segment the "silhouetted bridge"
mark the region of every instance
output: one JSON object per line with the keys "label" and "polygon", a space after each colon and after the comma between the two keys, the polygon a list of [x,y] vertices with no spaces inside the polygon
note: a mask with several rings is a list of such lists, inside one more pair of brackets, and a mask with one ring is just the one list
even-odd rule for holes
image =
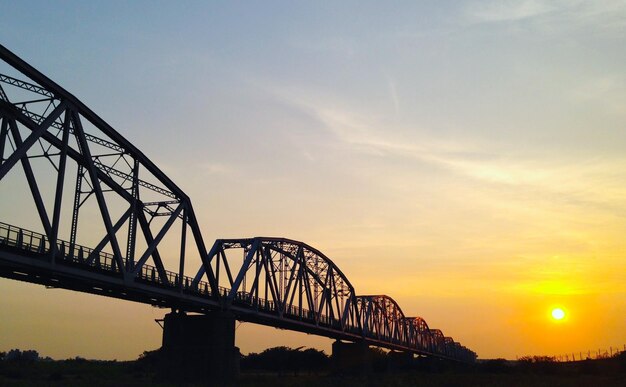
{"label": "silhouetted bridge", "polygon": [[[280,238],[219,239],[207,250],[190,199],[164,173],[133,145],[76,98],[5,48],[0,45],[0,55],[5,67],[0,67],[0,190],[3,213],[0,219],[10,223],[29,224],[26,228],[0,222],[0,275],[8,278],[146,303],[178,311],[195,312],[206,315],[225,312],[235,319],[422,355],[468,362],[475,361],[476,354],[433,328],[420,317],[406,317],[395,301],[384,295],[358,296],[348,279],[331,260],[319,251],[301,242]],[[180,323],[183,314],[171,313],[170,322],[180,317],[172,326]],[[26,202],[33,208],[10,209]],[[172,336],[185,341],[182,329]],[[176,271],[165,270],[166,263]],[[41,233],[26,229],[37,228]]]}

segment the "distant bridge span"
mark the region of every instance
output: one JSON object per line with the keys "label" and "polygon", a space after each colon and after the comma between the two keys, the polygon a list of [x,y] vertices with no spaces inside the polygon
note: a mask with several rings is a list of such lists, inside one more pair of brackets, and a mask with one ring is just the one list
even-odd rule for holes
{"label": "distant bridge span", "polygon": [[[240,320],[422,355],[468,362],[474,361],[477,354],[432,328],[421,317],[406,317],[397,303],[387,295],[359,296],[345,274],[323,253],[304,243],[282,238],[219,239],[207,250],[190,199],[154,163],[79,100],[4,47],[0,47],[0,111],[0,194],[3,202],[0,229],[0,276],[35,283],[135,301],[178,310],[205,314],[218,310],[231,312]],[[30,197],[31,208],[11,208],[11,203],[17,195]]]}

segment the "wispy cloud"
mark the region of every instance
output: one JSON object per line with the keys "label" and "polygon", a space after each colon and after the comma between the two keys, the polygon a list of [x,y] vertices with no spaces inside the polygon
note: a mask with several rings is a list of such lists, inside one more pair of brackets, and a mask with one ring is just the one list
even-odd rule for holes
{"label": "wispy cloud", "polygon": [[200,166],[204,172],[210,175],[223,175],[232,173],[236,170],[233,166],[220,163],[206,162],[200,165]]}
{"label": "wispy cloud", "polygon": [[618,74],[604,74],[606,75],[583,80],[579,86],[573,90],[572,97],[575,100],[585,104],[592,102],[600,103],[606,109],[615,114],[622,116],[626,116],[626,75]]}
{"label": "wispy cloud", "polygon": [[[397,128],[392,128],[382,122],[384,119],[375,113],[358,113],[340,107],[340,103],[334,102],[329,98],[323,97],[319,99],[309,97],[305,98],[296,97],[292,94],[287,95],[283,94],[286,100],[297,108],[305,110],[323,124],[324,128],[342,143],[348,146],[354,151],[381,156],[394,156],[407,157],[422,160],[426,162],[440,162],[439,158],[444,154],[457,153],[471,154],[474,150],[466,144],[462,145],[458,143],[423,137],[402,140],[397,137]],[[414,134],[420,131],[414,129]]]}
{"label": "wispy cloud", "polygon": [[396,82],[389,76],[386,76],[389,92],[393,103],[394,109],[396,115],[397,117],[400,113],[400,107],[398,95],[396,86]]}
{"label": "wispy cloud", "polygon": [[388,123],[385,119],[373,112],[366,113],[344,108],[341,103],[327,96],[318,98],[310,94],[303,96],[297,93],[273,90],[286,102],[316,118],[335,140],[334,146],[343,145],[343,152],[354,152],[382,158],[401,158],[408,161],[431,165],[442,170],[487,184],[509,187],[515,190],[524,190],[546,198],[561,198],[558,200],[583,207],[594,207],[598,210],[626,215],[626,206],[619,200],[626,195],[626,186],[620,182],[624,176],[621,168],[626,166],[626,159],[598,155],[593,158],[580,159],[564,151],[559,155],[544,153],[525,154],[519,150],[513,151],[501,145],[492,144],[478,137],[474,140],[460,139],[456,141],[445,140],[432,135],[432,131],[415,130],[403,130]]}
{"label": "wispy cloud", "polygon": [[626,23],[625,13],[626,9],[626,2],[619,0],[590,1],[586,0],[524,0],[520,1],[512,0],[482,1],[471,3],[466,9],[466,19],[471,23],[483,23],[512,22],[533,19],[547,19],[553,22],[565,22],[570,27],[575,27],[580,25],[591,24],[600,28],[613,28],[617,26],[623,27]]}
{"label": "wispy cloud", "polygon": [[498,1],[474,3],[468,9],[468,15],[473,22],[493,22],[512,21],[530,18],[554,11],[557,7],[557,2],[553,1],[539,0],[526,0],[522,1],[512,0],[506,1]]}

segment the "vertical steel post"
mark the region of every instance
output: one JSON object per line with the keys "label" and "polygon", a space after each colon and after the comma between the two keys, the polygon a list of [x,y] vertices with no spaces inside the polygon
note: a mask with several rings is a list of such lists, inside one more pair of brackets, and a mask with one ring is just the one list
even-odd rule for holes
{"label": "vertical steel post", "polygon": [[2,121],[0,128],[0,166],[4,161],[4,152],[6,140],[8,136],[8,121],[5,117],[0,117]]}
{"label": "vertical steel post", "polygon": [[128,226],[127,246],[126,253],[126,271],[131,273],[134,269],[134,259],[137,224],[137,216],[139,196],[138,182],[139,164],[138,160],[135,157],[133,167],[133,178],[131,192],[132,197],[131,210]]}
{"label": "vertical steel post", "polygon": [[[58,171],[56,188],[52,224],[52,232],[50,238],[51,250],[50,248],[51,262],[55,263],[57,248],[57,243],[60,219],[60,214],[62,202],[64,180],[65,176],[67,156],[67,151],[69,139],[69,130],[70,114],[69,110],[66,110],[64,118],[62,140],[63,147],[60,151]],[[74,248],[71,244],[69,247],[68,254],[70,258],[73,256]]]}
{"label": "vertical steel post", "polygon": [[72,218],[70,234],[70,248],[73,249],[76,243],[77,230],[79,217],[79,211],[81,204],[81,198],[82,182],[84,174],[84,169],[82,165],[79,165],[77,169],[76,182],[73,205]]}
{"label": "vertical steel post", "polygon": [[179,271],[179,287],[182,293],[183,285],[185,258],[186,235],[187,223],[186,210],[183,210],[182,215],[182,219],[181,242],[180,254]]}

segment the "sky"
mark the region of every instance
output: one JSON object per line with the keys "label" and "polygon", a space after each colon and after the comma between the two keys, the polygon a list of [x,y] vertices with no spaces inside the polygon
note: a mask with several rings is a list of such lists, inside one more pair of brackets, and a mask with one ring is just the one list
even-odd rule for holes
{"label": "sky", "polygon": [[[507,1],[297,2],[0,1],[0,42],[79,98],[154,161],[192,200],[205,240],[263,235],[301,240],[327,254],[348,277],[359,294],[387,294],[397,301],[406,315],[419,316],[485,358],[564,354],[626,345],[626,41],[626,1],[536,0]],[[161,344],[161,328],[154,322],[168,311],[145,305],[0,279],[0,350],[33,349],[53,358],[131,359]],[[316,347],[329,352],[332,340],[244,323],[237,327],[237,344],[244,354],[279,345]],[[1,214],[25,204],[24,197],[2,197]],[[566,310],[566,321],[555,322],[549,314],[556,305]]]}

